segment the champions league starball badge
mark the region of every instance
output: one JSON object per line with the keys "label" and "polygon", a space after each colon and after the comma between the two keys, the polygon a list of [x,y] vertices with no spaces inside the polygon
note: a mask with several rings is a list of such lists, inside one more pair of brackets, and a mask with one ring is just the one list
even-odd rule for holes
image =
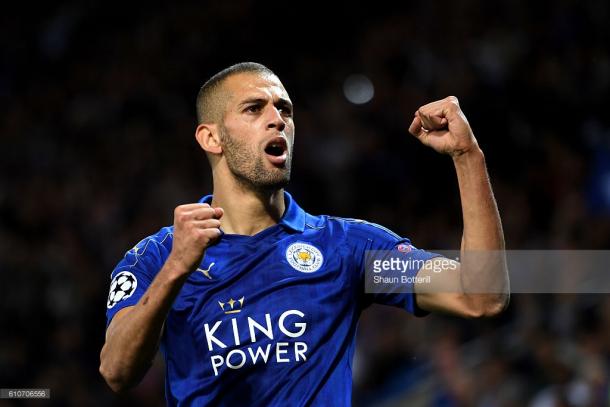
{"label": "champions league starball badge", "polygon": [[111,283],[107,304],[107,308],[110,309],[114,307],[117,303],[130,297],[134,293],[137,286],[137,279],[133,274],[127,271],[122,271],[115,276]]}

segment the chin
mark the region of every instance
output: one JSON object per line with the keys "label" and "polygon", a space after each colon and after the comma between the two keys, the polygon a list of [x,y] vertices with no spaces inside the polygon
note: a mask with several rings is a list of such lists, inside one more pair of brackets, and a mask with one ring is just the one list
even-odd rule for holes
{"label": "chin", "polygon": [[284,188],[289,185],[290,177],[288,174],[288,176],[281,179],[279,179],[267,182],[263,182],[259,184],[260,189],[270,190],[270,191],[274,190],[278,190]]}
{"label": "chin", "polygon": [[275,168],[271,170],[266,172],[263,176],[257,176],[253,182],[268,188],[273,188],[277,189],[286,187],[290,180],[291,174],[290,167],[283,168]]}
{"label": "chin", "polygon": [[286,187],[289,183],[290,179],[290,173],[287,169],[286,172],[271,174],[267,172],[266,177],[255,176],[253,177],[236,176],[237,180],[243,185],[249,189],[255,191],[268,193],[273,192]]}

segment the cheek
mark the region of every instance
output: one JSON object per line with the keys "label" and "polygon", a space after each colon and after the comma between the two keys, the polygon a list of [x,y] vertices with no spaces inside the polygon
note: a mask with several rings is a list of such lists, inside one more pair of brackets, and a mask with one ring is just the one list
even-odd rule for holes
{"label": "cheek", "polygon": [[291,124],[287,124],[285,133],[289,140],[292,142],[294,141],[295,131],[295,127],[293,123],[289,123]]}

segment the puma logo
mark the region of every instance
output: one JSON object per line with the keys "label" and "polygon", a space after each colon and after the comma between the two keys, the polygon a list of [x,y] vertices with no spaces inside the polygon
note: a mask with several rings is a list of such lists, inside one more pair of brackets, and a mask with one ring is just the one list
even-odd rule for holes
{"label": "puma logo", "polygon": [[216,263],[212,262],[207,269],[197,268],[197,271],[200,271],[205,276],[209,279],[213,279],[212,278],[209,273],[211,269],[215,264]]}

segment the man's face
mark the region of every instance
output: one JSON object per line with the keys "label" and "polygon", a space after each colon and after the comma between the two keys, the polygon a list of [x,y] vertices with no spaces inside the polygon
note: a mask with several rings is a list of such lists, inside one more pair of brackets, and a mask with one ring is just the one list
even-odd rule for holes
{"label": "man's face", "polygon": [[287,185],[290,176],[294,131],[292,104],[285,89],[277,77],[271,75],[256,73],[241,73],[230,77],[224,82],[229,98],[223,122],[219,127],[223,153],[229,169],[239,182],[256,190],[270,190],[282,188]]}

